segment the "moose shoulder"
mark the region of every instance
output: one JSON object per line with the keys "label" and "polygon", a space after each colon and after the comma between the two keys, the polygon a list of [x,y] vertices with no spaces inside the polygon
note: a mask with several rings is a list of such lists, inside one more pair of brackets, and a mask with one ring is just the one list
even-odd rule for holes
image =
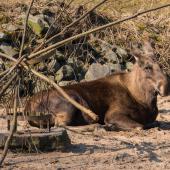
{"label": "moose shoulder", "polygon": [[[111,75],[100,79],[88,82],[84,82],[76,84],[63,87],[64,90],[74,99],[81,104],[90,109],[99,116],[99,124],[113,125],[121,129],[130,129],[138,127],[143,128],[149,124],[153,123],[155,121],[158,114],[157,103],[157,96],[158,94],[162,96],[166,95],[167,87],[167,78],[163,73],[159,66],[155,61],[153,51],[150,45],[146,43],[142,50],[134,50],[132,54],[136,57],[136,61],[131,72],[127,72],[117,73]],[[54,119],[51,123],[51,125],[55,124],[56,126],[65,125],[81,125],[90,124],[94,123],[92,119],[85,114],[75,108],[72,104],[68,103],[65,99],[60,96],[56,90],[52,89],[46,91],[42,91],[34,95],[27,103],[25,108],[25,112],[48,112],[52,114]],[[30,124],[37,126],[38,122],[30,122]]]}

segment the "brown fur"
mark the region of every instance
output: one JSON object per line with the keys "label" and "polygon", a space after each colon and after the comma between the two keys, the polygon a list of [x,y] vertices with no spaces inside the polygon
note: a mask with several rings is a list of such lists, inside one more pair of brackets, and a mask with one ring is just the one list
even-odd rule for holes
{"label": "brown fur", "polygon": [[[130,129],[134,128],[139,127],[143,128],[149,124],[153,123],[155,121],[158,114],[157,103],[157,96],[158,92],[162,96],[166,94],[167,86],[167,81],[166,77],[161,70],[158,64],[154,61],[153,54],[150,47],[146,46],[145,48],[145,52],[134,51],[134,56],[137,56],[137,61],[133,68],[131,72],[122,73],[118,73],[96,80],[88,82],[84,82],[76,84],[63,87],[64,90],[74,99],[78,102],[85,106],[89,108],[95,113],[99,116],[99,124],[114,125],[122,129]],[[54,118],[51,123],[51,125],[79,125],[92,124],[93,120],[89,117],[75,108],[72,104],[68,103],[65,99],[61,97],[55,89],[51,89],[49,90],[40,92],[34,95],[29,101],[26,106],[25,112],[48,112],[52,114]],[[33,126],[38,126],[38,122],[30,122]]]}

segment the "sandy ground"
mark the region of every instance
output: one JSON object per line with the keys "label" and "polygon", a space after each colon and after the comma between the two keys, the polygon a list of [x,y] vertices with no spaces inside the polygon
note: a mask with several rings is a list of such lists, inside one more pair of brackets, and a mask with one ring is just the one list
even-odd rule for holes
{"label": "sandy ground", "polygon": [[[56,151],[45,153],[14,153],[10,152],[7,157],[4,168],[2,169],[19,170],[17,169],[30,170],[40,170],[51,169],[49,170],[58,169],[79,169],[83,170],[89,169],[98,170],[125,169],[130,170],[137,169],[153,170],[162,169],[170,169],[170,132],[169,134],[170,126],[170,96],[168,97],[159,99],[158,103],[160,112],[158,119],[161,125],[159,128],[155,128],[148,130],[143,130],[139,131],[135,130],[128,132],[106,132],[101,129],[99,129],[92,133],[88,135],[83,135],[71,132],[68,132],[72,142],[72,145],[63,152]],[[0,128],[2,128],[2,122],[6,122],[1,119],[1,124]],[[2,153],[1,149],[0,153]]]}

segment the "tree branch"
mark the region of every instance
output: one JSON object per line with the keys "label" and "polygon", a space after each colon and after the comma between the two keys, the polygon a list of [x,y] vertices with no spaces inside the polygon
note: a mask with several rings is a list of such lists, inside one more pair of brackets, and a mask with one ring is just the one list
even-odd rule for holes
{"label": "tree branch", "polygon": [[[52,80],[46,76],[40,73],[33,69],[28,67],[27,64],[20,63],[25,69],[31,72],[38,77],[43,80],[50,84],[58,91],[61,96],[62,96],[77,108],[88,115],[89,116],[95,121],[99,120],[98,119],[98,116],[90,110],[86,108],[74,100],[59,86]],[[2,56],[11,60],[15,62],[17,62],[17,60],[16,59],[6,55],[2,55]],[[1,56],[1,52],[0,54]]]}
{"label": "tree branch", "polygon": [[16,91],[18,91],[18,87],[16,87],[15,92],[14,106],[14,110],[13,119],[12,126],[10,130],[10,133],[5,143],[5,146],[3,151],[2,156],[0,160],[0,165],[1,167],[3,163],[7,154],[10,142],[11,142],[13,135],[16,129],[17,123],[17,96],[18,92]]}

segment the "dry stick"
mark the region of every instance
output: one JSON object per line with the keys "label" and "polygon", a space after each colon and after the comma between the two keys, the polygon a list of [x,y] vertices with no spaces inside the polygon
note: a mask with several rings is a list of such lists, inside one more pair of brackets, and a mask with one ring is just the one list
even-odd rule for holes
{"label": "dry stick", "polygon": [[26,56],[23,56],[20,58],[19,59],[15,64],[16,65],[12,66],[11,70],[10,68],[9,70],[0,80],[1,81],[3,81],[8,75],[12,73],[12,72],[20,63],[25,57]]}
{"label": "dry stick", "polygon": [[1,167],[6,156],[8,151],[9,145],[11,141],[16,128],[17,116],[17,95],[18,87],[16,87],[15,92],[14,108],[14,110],[13,121],[12,126],[10,130],[10,133],[5,143],[5,146],[3,151],[2,156],[0,160],[0,165]]}
{"label": "dry stick", "polygon": [[8,69],[0,73],[0,78],[4,76],[6,74],[7,74],[10,69]]}
{"label": "dry stick", "polygon": [[145,11],[139,12],[131,16],[115,21],[102,26],[100,26],[96,28],[90,30],[77,35],[71,37],[59,42],[52,45],[39,51],[39,52],[34,53],[28,56],[29,59],[31,59],[39,55],[52,49],[58,48],[74,40],[82,37],[87,35],[104,29],[110,27],[114,25],[119,24],[123,22],[137,17],[144,14],[154,11],[158,10],[162,8],[168,7],[170,6],[170,2],[169,4],[164,5],[154,8],[150,9]]}
{"label": "dry stick", "polygon": [[1,98],[5,92],[11,84],[17,77],[17,76],[16,72],[12,77],[7,83],[5,86],[3,86],[0,92],[0,100]]}
{"label": "dry stick", "polygon": [[[50,79],[46,76],[40,73],[33,69],[30,69],[31,72],[38,77],[50,84],[57,90],[60,94],[61,95],[66,99],[77,108],[88,115],[89,116],[95,121],[98,121],[98,116],[90,110],[84,107],[77,102],[71,98],[70,97],[67,93],[52,80]],[[29,68],[25,68],[28,70],[29,70]]]}
{"label": "dry stick", "polygon": [[22,56],[22,54],[24,46],[26,33],[27,25],[28,20],[30,11],[32,6],[34,2],[34,0],[32,0],[28,9],[25,20],[24,25],[24,32],[23,33],[21,45],[19,54],[19,58],[17,62],[15,64],[10,70],[3,78],[3,79],[9,75],[23,60],[25,57],[26,56]]}
{"label": "dry stick", "polygon": [[100,6],[108,0],[104,0],[98,4],[88,11],[83,15],[79,18],[68,25],[62,29],[62,31],[50,38],[45,42],[43,41],[40,45],[36,50],[33,51],[36,52],[41,49],[44,45],[50,43],[53,39],[58,37],[58,36],[62,34],[69,28],[76,24],[83,19],[90,13]]}
{"label": "dry stick", "polygon": [[[60,87],[52,80],[50,79],[46,76],[40,73],[33,69],[29,68],[26,64],[22,62],[22,63],[19,64],[22,65],[26,70],[30,71],[35,75],[41,79],[52,85],[59,93],[61,95],[77,108],[88,115],[89,116],[95,121],[98,121],[98,116],[90,110],[86,108],[74,100]],[[17,60],[16,59],[6,55],[2,53],[0,53],[0,55],[4,57],[5,58],[12,60],[13,62],[17,62]]]}
{"label": "dry stick", "polygon": [[[58,15],[49,27],[43,39],[41,45],[40,43],[39,47],[36,47],[38,48],[33,51],[34,52],[38,51],[41,47],[40,47],[44,42],[45,44],[45,42],[48,37],[49,33],[51,30],[51,29],[56,22],[59,17],[64,13],[64,10],[60,11],[59,15]],[[69,7],[69,5],[65,7],[65,9]]]}
{"label": "dry stick", "polygon": [[24,46],[26,33],[27,25],[28,20],[31,8],[33,6],[34,0],[32,0],[28,9],[25,20],[24,25],[24,32],[23,33],[21,45],[19,55],[19,59],[22,55],[22,54]]}

